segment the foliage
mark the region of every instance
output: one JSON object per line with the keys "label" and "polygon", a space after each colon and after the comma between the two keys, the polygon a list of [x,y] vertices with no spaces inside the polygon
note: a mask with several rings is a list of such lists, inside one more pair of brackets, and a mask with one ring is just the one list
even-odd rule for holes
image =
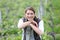
{"label": "foliage", "polygon": [[[0,40],[17,40],[21,40],[22,36],[22,30],[18,29],[17,26],[19,19],[23,17],[24,15],[23,16],[25,8],[29,6],[33,6],[35,8],[36,12],[37,15],[40,4],[40,0],[0,0],[0,8],[2,19],[2,24],[0,24]],[[59,34],[60,34],[60,33],[59,29],[60,31],[59,27],[60,29],[60,20],[59,22],[60,18],[60,14],[59,16],[60,10],[60,4],[59,6],[60,0],[51,0],[51,1],[50,0],[46,6],[45,4],[45,10],[47,10],[44,15],[43,19],[44,21],[44,25],[45,31],[50,32],[52,31],[51,22],[51,18],[52,16],[53,29],[56,34]],[[48,36],[46,32],[44,35],[43,33],[43,39],[45,40],[49,40],[50,36],[49,35]],[[59,37],[60,35],[58,36],[56,35],[56,40],[59,40]],[[52,2],[52,6],[53,5],[51,10],[50,3],[51,2]],[[51,12],[48,12],[49,11]],[[50,13],[51,13],[51,14],[50,15]],[[13,38],[14,39],[12,39],[12,38]]]}

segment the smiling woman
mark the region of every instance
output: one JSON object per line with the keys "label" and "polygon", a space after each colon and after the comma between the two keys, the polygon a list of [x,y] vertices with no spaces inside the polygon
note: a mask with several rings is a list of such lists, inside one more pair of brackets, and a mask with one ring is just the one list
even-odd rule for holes
{"label": "smiling woman", "polygon": [[29,20],[33,20],[33,19],[35,16],[35,11],[32,7],[28,7],[25,11],[25,17]]}
{"label": "smiling woman", "polygon": [[22,40],[43,40],[41,39],[41,35],[42,35],[44,31],[44,27],[43,20],[40,19],[36,17],[35,13],[35,9],[34,11],[33,7],[30,7],[26,8],[25,12],[25,16],[19,20],[18,24],[18,28],[21,29],[23,29],[22,38]]}

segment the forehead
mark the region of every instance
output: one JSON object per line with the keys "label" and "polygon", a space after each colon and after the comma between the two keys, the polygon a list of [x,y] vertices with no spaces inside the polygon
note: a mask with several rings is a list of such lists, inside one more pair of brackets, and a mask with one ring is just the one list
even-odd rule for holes
{"label": "forehead", "polygon": [[26,14],[27,13],[35,13],[31,10],[27,10]]}

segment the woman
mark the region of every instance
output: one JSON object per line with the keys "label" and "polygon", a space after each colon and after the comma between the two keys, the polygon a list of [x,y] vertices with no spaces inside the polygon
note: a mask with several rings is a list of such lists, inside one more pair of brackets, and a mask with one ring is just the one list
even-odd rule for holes
{"label": "woman", "polygon": [[40,19],[36,17],[35,12],[35,10],[31,7],[27,7],[29,8],[26,8],[25,12],[25,16],[19,20],[18,24],[18,28],[23,30],[22,36],[22,40],[41,40],[41,36],[44,32],[44,29],[43,20]]}

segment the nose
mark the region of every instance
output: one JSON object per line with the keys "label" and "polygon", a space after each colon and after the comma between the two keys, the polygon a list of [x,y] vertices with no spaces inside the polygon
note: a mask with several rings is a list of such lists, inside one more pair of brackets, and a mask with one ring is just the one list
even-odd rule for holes
{"label": "nose", "polygon": [[27,15],[30,17],[32,17],[32,15]]}

